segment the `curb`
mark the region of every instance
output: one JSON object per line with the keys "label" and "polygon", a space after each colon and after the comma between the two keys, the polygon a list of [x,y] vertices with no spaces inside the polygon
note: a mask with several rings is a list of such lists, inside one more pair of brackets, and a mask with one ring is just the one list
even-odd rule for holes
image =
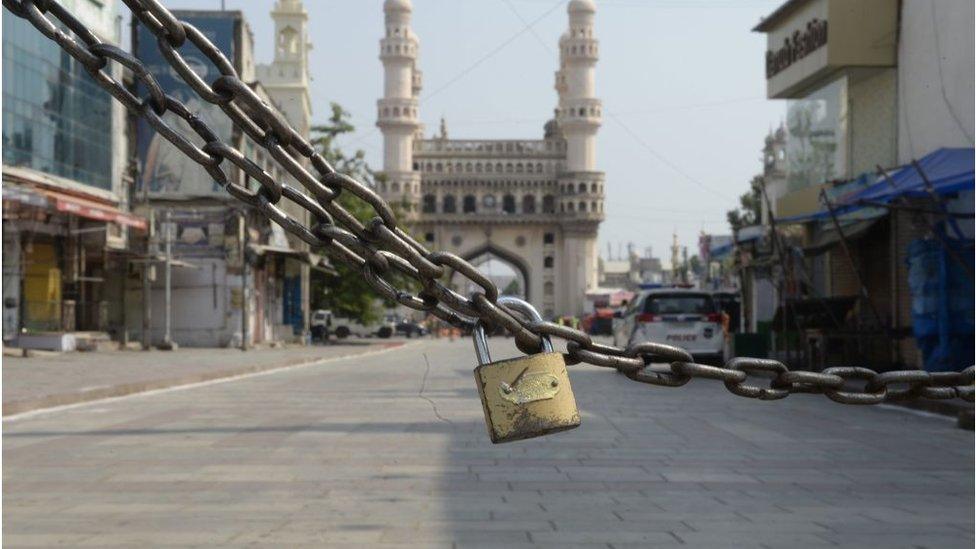
{"label": "curb", "polygon": [[382,352],[406,346],[406,342],[394,342],[380,345],[375,349],[368,349],[361,353],[352,353],[338,356],[296,360],[288,362],[244,367],[191,374],[182,377],[129,383],[77,392],[63,393],[16,401],[2,404],[2,417],[6,419],[29,412],[102,400],[127,396],[141,393],[250,375],[282,369],[304,366],[322,362],[351,358],[377,352]]}

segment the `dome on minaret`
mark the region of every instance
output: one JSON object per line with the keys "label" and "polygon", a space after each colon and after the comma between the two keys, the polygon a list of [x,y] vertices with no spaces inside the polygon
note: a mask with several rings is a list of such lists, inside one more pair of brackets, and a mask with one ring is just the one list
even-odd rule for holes
{"label": "dome on minaret", "polygon": [[578,12],[595,13],[596,7],[594,0],[571,0],[568,7],[568,12],[573,13]]}
{"label": "dome on minaret", "polygon": [[410,0],[385,0],[383,8],[385,12],[398,11],[406,11],[408,12],[412,11],[412,4]]}

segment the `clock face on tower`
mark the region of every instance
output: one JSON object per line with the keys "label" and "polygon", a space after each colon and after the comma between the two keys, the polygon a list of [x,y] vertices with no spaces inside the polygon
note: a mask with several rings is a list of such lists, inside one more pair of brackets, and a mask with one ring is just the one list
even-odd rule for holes
{"label": "clock face on tower", "polygon": [[494,208],[496,203],[495,195],[488,194],[483,197],[483,203],[484,207],[489,208]]}

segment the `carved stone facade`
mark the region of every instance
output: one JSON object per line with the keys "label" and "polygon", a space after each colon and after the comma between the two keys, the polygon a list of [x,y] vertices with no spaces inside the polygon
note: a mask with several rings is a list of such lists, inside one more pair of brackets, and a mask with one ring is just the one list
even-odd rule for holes
{"label": "carved stone facade", "polygon": [[378,101],[378,124],[384,135],[384,176],[378,184],[378,192],[389,201],[402,204],[414,232],[430,247],[455,253],[476,264],[489,255],[508,263],[525,280],[525,296],[547,316],[583,314],[585,292],[598,286],[596,237],[599,224],[603,219],[604,173],[596,170],[595,139],[602,115],[602,106],[595,96],[593,71],[597,58],[597,42],[593,35],[594,3],[590,0],[573,0],[569,5],[570,28],[560,40],[561,62],[555,78],[559,100],[555,119],[546,123],[543,140],[449,139],[443,120],[439,136],[424,138],[417,110],[422,77],[416,67],[419,44],[409,25],[412,8],[409,0],[386,0],[386,35],[381,41],[381,57],[385,70],[384,97]]}

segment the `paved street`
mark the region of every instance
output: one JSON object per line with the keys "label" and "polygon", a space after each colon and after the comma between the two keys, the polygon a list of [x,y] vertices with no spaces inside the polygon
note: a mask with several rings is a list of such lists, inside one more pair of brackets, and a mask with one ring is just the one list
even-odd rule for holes
{"label": "paved street", "polygon": [[[231,546],[548,547],[973,547],[973,433],[957,429],[951,420],[886,408],[843,407],[816,396],[798,395],[779,402],[750,401],[729,395],[721,385],[698,379],[680,390],[638,385],[611,371],[575,365],[570,372],[584,422],[579,429],[541,439],[494,446],[487,439],[471,371],[475,365],[468,340],[423,342],[387,352],[208,385],[86,405],[4,422],[3,542],[7,546],[106,546],[223,545]],[[492,350],[502,356],[509,343],[495,338]]]}
{"label": "paved street", "polygon": [[174,351],[139,351],[54,353],[31,357],[5,356],[3,364],[3,416],[38,409],[117,396],[284,367],[327,359],[357,355],[392,345],[401,345],[403,340],[351,339],[321,345],[250,349],[245,353],[235,348],[184,348]]}

